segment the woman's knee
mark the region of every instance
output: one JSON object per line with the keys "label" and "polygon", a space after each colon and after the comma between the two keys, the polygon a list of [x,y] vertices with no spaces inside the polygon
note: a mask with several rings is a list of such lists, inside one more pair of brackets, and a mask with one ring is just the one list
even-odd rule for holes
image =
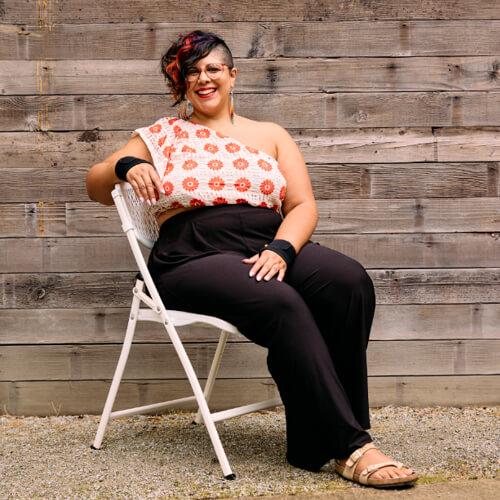
{"label": "woman's knee", "polygon": [[361,263],[350,257],[335,250],[316,244],[308,244],[300,253],[289,276],[290,284],[295,287],[308,303],[314,308],[331,308],[336,309],[339,304],[343,304],[345,299],[359,297],[373,301],[375,296],[373,281]]}
{"label": "woman's knee", "polygon": [[349,275],[351,287],[352,289],[369,292],[374,292],[374,285],[372,280],[366,269],[364,268],[362,264],[357,261],[353,259],[353,263],[351,267],[350,276]]}
{"label": "woman's knee", "polygon": [[[292,317],[296,315],[300,315],[305,308],[307,307],[299,293],[292,287],[286,283],[282,282],[267,293],[262,294],[260,298],[260,310],[262,314],[271,317],[277,315],[287,317]],[[268,283],[262,283],[262,286],[268,286]]]}
{"label": "woman's knee", "polygon": [[367,271],[361,263],[353,258],[332,250],[332,257],[328,262],[324,270],[324,278],[337,286],[342,288],[347,292],[354,292],[358,291],[365,292],[369,292],[374,290],[373,282]]}

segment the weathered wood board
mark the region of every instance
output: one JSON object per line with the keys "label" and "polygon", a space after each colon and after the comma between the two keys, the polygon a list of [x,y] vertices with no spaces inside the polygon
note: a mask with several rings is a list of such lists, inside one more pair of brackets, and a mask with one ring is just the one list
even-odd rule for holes
{"label": "weathered wood board", "polygon": [[[299,128],[307,124],[310,128],[405,127],[496,126],[500,112],[500,91],[477,92],[440,92],[432,93],[418,92],[346,93],[302,93],[240,94],[237,98],[238,109],[241,114],[259,119],[266,119],[266,110],[271,109],[281,118],[281,125],[288,128]],[[137,123],[150,124],[158,118],[158,109],[169,115],[170,98],[163,95],[74,95],[70,96],[18,96],[0,97],[0,113],[3,118],[0,124],[0,131],[32,131],[47,127],[54,131],[95,129],[128,130],[134,129]],[[42,113],[46,117],[43,127],[39,117]],[[127,113],[127,109],[137,109],[134,114]]]}
{"label": "weathered wood board", "polygon": [[[496,233],[500,231],[500,197],[482,197],[477,198],[383,199],[336,199],[318,200],[319,220],[315,234],[322,235],[337,233],[402,233],[489,232]],[[4,237],[106,236],[123,234],[115,207],[105,207],[93,202],[79,202],[57,203],[50,201],[41,201],[37,203],[16,203],[0,204],[0,230]]]}
{"label": "weathered wood board", "polygon": [[[497,91],[500,86],[498,56],[472,56],[393,57],[346,57],[336,58],[315,56],[306,58],[234,58],[234,65],[239,70],[235,87],[236,102],[240,102],[240,93],[286,93],[337,92],[361,94],[379,92],[426,91],[430,99],[437,99],[430,93],[437,91]],[[158,58],[150,60],[141,59],[51,60],[44,59],[30,60],[0,60],[0,95],[78,95],[113,94],[164,95],[168,93],[167,86],[161,73]],[[106,126],[105,122],[99,126]]]}
{"label": "weathered wood board", "polygon": [[[307,163],[318,164],[347,163],[365,163],[369,164],[425,162],[500,162],[500,126],[490,127],[401,128],[317,129],[291,129],[290,134],[299,147]],[[57,132],[41,131],[36,133],[20,132],[7,132],[0,134],[0,153],[4,159],[4,167],[63,166],[88,167],[102,160],[118,149],[130,139],[132,133],[121,131],[110,131],[89,130],[77,132]],[[137,127],[146,125],[138,122]]]}
{"label": "weathered wood board", "polygon": [[[92,273],[68,273],[0,274],[0,291],[2,295],[0,309],[43,308],[71,308],[122,307],[129,306],[131,299],[131,289],[135,281],[136,272],[96,272]],[[500,295],[500,268],[420,269],[369,270],[368,273],[373,281],[379,304],[438,304],[497,303]]]}
{"label": "weathered wood board", "polygon": [[[368,373],[372,376],[455,375],[499,375],[498,364],[500,353],[500,340],[483,339],[477,340],[415,341],[411,340],[373,341],[368,345]],[[87,345],[65,344],[40,346],[3,346],[0,370],[0,381],[80,380],[111,379],[120,353],[121,345]],[[156,343],[152,344],[136,344],[131,351],[123,377],[128,380],[171,379],[183,379],[187,377],[171,344]],[[249,342],[232,342],[227,348],[217,378],[252,378],[269,377],[266,362],[266,349]],[[185,343],[185,349],[198,377],[206,379],[215,353],[216,343]]]}
{"label": "weathered wood board", "polygon": [[[429,162],[425,163],[393,164],[389,163],[375,164],[310,164],[308,168],[316,199],[374,198],[378,199],[397,198],[442,198],[493,197],[498,196],[500,183],[498,162],[464,163],[441,163]],[[5,167],[0,165],[0,183],[2,191],[2,202],[16,203],[20,199],[31,202],[42,200],[49,200],[53,202],[76,201],[88,201],[85,182],[88,167],[79,167],[53,166],[48,163],[31,167],[15,166]]]}
{"label": "weathered wood board", "polygon": [[483,20],[500,18],[500,6],[490,0],[442,0],[438,3],[434,2],[407,0],[374,0],[367,2],[360,0],[349,1],[341,0],[307,3],[300,0],[287,1],[285,9],[282,2],[271,2],[264,0],[258,0],[246,5],[234,0],[213,0],[208,9],[199,9],[200,1],[188,0],[180,4],[172,0],[159,1],[155,0],[131,0],[124,4],[120,4],[118,9],[115,0],[91,0],[83,4],[78,0],[67,0],[63,3],[56,0],[18,2],[17,0],[4,0],[3,21],[21,24],[25,22],[37,23],[43,27],[51,27],[52,23],[75,22],[95,23],[97,18],[109,22],[155,22],[161,14],[168,18],[171,23],[186,22],[222,22],[246,20],[256,22],[267,20],[320,21],[340,20],[357,21],[368,19],[382,20],[405,19],[478,19]]}
{"label": "weathered wood board", "polygon": [[[312,19],[308,22],[281,21],[253,22],[243,17],[236,22],[208,22],[174,23],[169,14],[166,20],[157,15],[153,22],[132,22],[106,23],[92,11],[92,23],[29,23],[29,17],[23,19],[21,24],[4,25],[0,32],[0,59],[60,59],[72,60],[83,59],[114,59],[123,57],[123,47],[127,47],[127,59],[159,59],[168,46],[178,38],[179,34],[198,29],[214,32],[225,39],[235,57],[328,57],[379,56],[417,56],[488,55],[497,53],[500,21],[496,19],[468,20],[406,20],[342,22]],[[300,0],[294,0],[304,8],[305,3]],[[201,11],[196,3],[195,12]],[[292,9],[287,5],[287,13]],[[159,12],[165,11],[163,5]]]}
{"label": "weathered wood board", "polygon": [[[350,256],[359,261],[368,268],[396,269],[400,268],[483,267],[492,267],[498,264],[498,256],[500,245],[500,239],[497,233],[485,232],[483,233],[387,233],[349,234],[314,234],[311,240]],[[124,236],[105,236],[101,237],[87,236],[89,237],[0,238],[0,254],[3,258],[0,262],[0,273],[75,272],[113,271],[133,271],[138,268],[132,256],[127,240]],[[149,252],[143,248],[143,255],[147,258]],[[477,266],[479,259],[481,265]]]}
{"label": "weathered wood board", "polygon": [[[180,34],[198,28],[219,33],[232,49],[238,73],[235,89],[235,112],[256,120],[277,122],[286,128],[301,150],[308,167],[321,218],[312,239],[356,259],[368,270],[376,289],[377,304],[369,349],[371,405],[451,405],[500,404],[499,350],[500,346],[500,3],[483,0],[443,0],[439,2],[397,0],[306,2],[299,0],[248,3],[215,0],[202,9],[199,2],[91,0],[85,3],[75,0],[0,0],[0,321],[0,407],[5,413],[31,415],[101,413],[126,324],[136,269],[114,208],[88,201],[85,185],[86,170],[122,146],[134,129],[177,112],[160,71],[160,56]],[[117,405],[121,407],[150,403],[190,393],[161,324],[140,325]],[[231,335],[213,403],[217,409],[275,396],[277,390],[266,369],[265,352],[239,335]],[[219,332],[198,325],[180,329],[200,376],[205,377]]]}
{"label": "weathered wood board", "polygon": [[[500,376],[462,376],[369,377],[370,405],[376,407],[389,405],[418,407],[441,406],[468,406],[489,405],[494,406],[499,404]],[[43,381],[29,382],[19,381],[17,382],[0,382],[0,406],[4,413],[16,415],[30,415],[101,414],[110,383],[109,381]],[[114,409],[121,409],[145,405],[192,395],[188,382],[184,380],[153,380],[146,381],[124,381],[120,387]],[[278,393],[272,379],[221,379],[216,383],[210,406],[216,410],[277,397]],[[193,404],[187,404],[179,407],[188,410],[197,410]]]}
{"label": "weathered wood board", "polygon": [[[417,340],[500,339],[500,303],[474,303],[472,304],[377,304],[370,339],[375,340]],[[101,308],[53,309],[5,309],[0,311],[0,323],[2,345],[90,344],[109,343],[118,343],[123,341],[128,318],[129,308],[99,307]],[[134,341],[142,343],[165,342],[169,340],[162,324],[150,322],[139,322]],[[219,340],[219,330],[198,325],[178,328],[182,340],[189,342],[213,342]],[[229,342],[241,342],[246,340],[243,336],[230,334]]]}

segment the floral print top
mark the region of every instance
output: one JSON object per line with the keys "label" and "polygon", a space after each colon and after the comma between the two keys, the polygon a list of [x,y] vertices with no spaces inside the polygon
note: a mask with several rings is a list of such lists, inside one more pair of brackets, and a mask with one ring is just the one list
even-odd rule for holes
{"label": "floral print top", "polygon": [[154,165],[160,176],[166,195],[160,193],[156,204],[149,208],[156,215],[171,208],[205,206],[245,203],[255,206],[264,207],[279,211],[286,192],[286,181],[279,168],[277,160],[262,151],[243,144],[237,140],[219,133],[212,129],[194,122],[172,117],[166,117],[159,120],[152,125],[135,130],[133,135],[140,135],[150,151]]}

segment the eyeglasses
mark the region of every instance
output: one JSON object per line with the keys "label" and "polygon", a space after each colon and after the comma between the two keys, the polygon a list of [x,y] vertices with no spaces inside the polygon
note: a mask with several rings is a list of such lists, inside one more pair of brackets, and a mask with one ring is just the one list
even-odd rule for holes
{"label": "eyeglasses", "polygon": [[[222,63],[209,63],[204,69],[205,73],[209,76],[210,79],[215,80],[220,79],[224,72],[224,66],[230,67],[226,64]],[[197,67],[193,66],[187,69],[186,76],[186,80],[192,83],[193,82],[197,81],[200,76],[201,72]]]}

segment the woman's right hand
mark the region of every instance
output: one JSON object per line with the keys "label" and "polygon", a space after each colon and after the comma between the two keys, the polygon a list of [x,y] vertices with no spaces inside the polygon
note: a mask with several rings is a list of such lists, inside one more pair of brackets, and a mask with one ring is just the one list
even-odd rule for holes
{"label": "woman's right hand", "polygon": [[131,139],[121,148],[113,153],[103,161],[92,166],[87,173],[86,184],[89,197],[93,200],[108,205],[114,205],[114,200],[111,194],[117,182],[123,182],[123,179],[119,179],[116,175],[115,168],[117,162],[124,157],[130,156],[144,160],[144,163],[140,163],[131,168],[126,175],[126,179],[132,186],[139,200],[143,201],[147,201],[151,204],[155,204],[158,197],[156,193],[164,193],[161,180],[156,170],[152,164],[153,160],[149,151],[146,145],[138,134]]}
{"label": "woman's right hand", "polygon": [[160,178],[155,168],[150,163],[140,163],[131,168],[126,175],[127,182],[129,182],[133,188],[138,198],[141,202],[145,202],[149,205],[155,205],[159,197],[158,192],[165,194]]}

